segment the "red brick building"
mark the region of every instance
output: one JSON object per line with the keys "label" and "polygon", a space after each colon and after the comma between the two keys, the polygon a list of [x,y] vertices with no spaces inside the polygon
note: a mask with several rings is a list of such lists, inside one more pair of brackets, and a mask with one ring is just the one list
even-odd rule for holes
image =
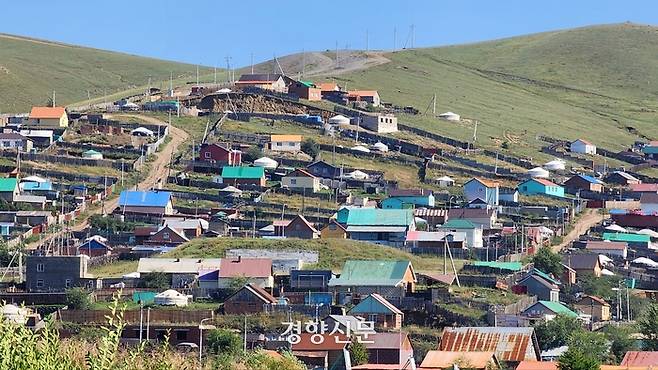
{"label": "red brick building", "polygon": [[299,98],[304,99],[311,101],[320,101],[322,97],[321,94],[321,89],[317,88],[313,84],[299,81],[297,81],[288,86],[288,92],[291,94],[296,94]]}
{"label": "red brick building", "polygon": [[231,149],[230,146],[225,146],[215,143],[212,144],[203,144],[199,151],[199,160],[215,164],[234,166],[238,166],[241,165],[241,159],[242,151]]}

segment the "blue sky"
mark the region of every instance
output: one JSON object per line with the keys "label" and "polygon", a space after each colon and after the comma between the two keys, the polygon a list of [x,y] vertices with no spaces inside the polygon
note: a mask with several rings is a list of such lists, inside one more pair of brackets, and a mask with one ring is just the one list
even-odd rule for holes
{"label": "blue sky", "polygon": [[655,1],[569,0],[447,1],[443,0],[413,1],[328,0],[232,1],[116,0],[103,2],[84,0],[55,1],[49,0],[4,1],[0,32],[34,37],[196,64],[225,66],[225,56],[230,55],[234,65],[249,65],[252,53],[256,61],[301,51],[334,49],[337,42],[340,48],[362,49],[366,48],[366,32],[370,49],[393,49],[394,28],[397,28],[397,47],[410,46],[410,25],[415,25],[415,46],[433,46],[465,43],[538,32],[596,24],[630,21],[643,24],[658,24],[658,5]]}

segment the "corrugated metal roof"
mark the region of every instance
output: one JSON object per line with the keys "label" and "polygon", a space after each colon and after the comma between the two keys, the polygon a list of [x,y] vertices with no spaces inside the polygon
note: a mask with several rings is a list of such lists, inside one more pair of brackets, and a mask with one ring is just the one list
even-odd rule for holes
{"label": "corrugated metal roof", "polygon": [[265,172],[263,167],[232,166],[224,166],[222,169],[221,178],[238,179],[258,179],[263,177]]}
{"label": "corrugated metal roof", "polygon": [[433,241],[437,242],[444,241],[448,237],[449,241],[457,242],[466,240],[466,232],[460,232],[438,231],[434,232],[420,231],[407,231],[406,241],[418,241],[422,242],[427,241]]}
{"label": "corrugated metal roof", "polygon": [[392,314],[403,315],[402,311],[388,301],[383,297],[376,293],[372,293],[367,297],[360,302],[349,311],[350,314],[369,314],[373,313],[386,314]]}
{"label": "corrugated metal roof", "polygon": [[317,344],[311,341],[311,337],[315,334],[307,333],[300,333],[300,342],[292,345],[292,351],[309,351],[313,352],[320,351],[331,351],[342,350],[350,343],[349,339],[346,335],[338,333],[332,334],[316,334],[316,338],[313,339],[317,341],[317,335],[322,336],[322,342]]}
{"label": "corrugated metal roof", "polygon": [[517,370],[558,370],[557,362],[541,361],[526,360],[520,362],[516,369]]}
{"label": "corrugated metal roof", "polygon": [[131,206],[152,207],[166,207],[171,198],[171,193],[160,191],[122,191],[119,200],[119,205],[131,207]]}
{"label": "corrugated metal roof", "polygon": [[401,233],[407,230],[407,226],[347,226],[346,231],[349,232],[384,232]]}
{"label": "corrugated metal roof", "polygon": [[137,272],[144,273],[156,272],[175,273],[181,273],[196,274],[201,269],[205,270],[218,269],[220,268],[220,259],[179,258],[141,258],[138,263]]}
{"label": "corrugated metal roof", "polygon": [[[450,369],[456,364],[460,367],[464,366],[465,368],[472,369],[486,369],[490,363],[495,361],[495,351],[454,351],[433,350],[428,351],[419,368],[436,369]],[[463,365],[468,363],[468,366]]]}
{"label": "corrugated metal roof", "polygon": [[440,226],[441,228],[448,229],[475,229],[476,227],[474,223],[469,220],[465,219],[449,219],[447,222]]}
{"label": "corrugated metal roof", "polygon": [[604,240],[616,241],[631,242],[650,242],[650,236],[642,234],[620,233],[612,233],[606,232],[602,235]]}
{"label": "corrugated metal roof", "polygon": [[421,208],[418,208],[414,209],[414,215],[418,217],[444,217],[447,215],[448,211],[445,209],[435,209]]}
{"label": "corrugated metal roof", "polygon": [[625,367],[650,366],[658,366],[658,351],[628,351],[619,365]]}
{"label": "corrugated metal roof", "polygon": [[478,351],[494,351],[497,357],[502,361],[508,361],[519,362],[525,360],[538,360],[539,352],[534,333],[534,328],[530,327],[460,327],[458,328],[445,328],[442,335],[439,350],[446,351],[465,351],[469,352]]}
{"label": "corrugated metal roof", "polygon": [[32,107],[29,118],[34,119],[58,119],[63,116],[66,112],[64,107]]}
{"label": "corrugated metal roof", "polygon": [[412,268],[410,261],[361,260],[347,260],[343,268],[340,277],[329,281],[329,286],[398,286],[403,280],[408,268]]}
{"label": "corrugated metal roof", "polygon": [[527,308],[525,311],[532,311],[532,307],[536,305],[540,305],[551,311],[555,313],[572,317],[578,317],[578,315],[567,307],[562,304],[558,302],[550,301],[545,301],[541,300],[543,301],[538,301],[534,304]]}
{"label": "corrugated metal roof", "polygon": [[513,271],[520,271],[523,266],[521,262],[509,262],[487,261],[475,261],[470,264],[478,267],[485,267],[494,268]]}
{"label": "corrugated metal roof", "polygon": [[338,213],[337,221],[342,224],[349,226],[408,226],[412,224],[414,220],[413,211],[410,209],[389,209],[367,208],[343,208]]}
{"label": "corrugated metal roof", "polygon": [[258,277],[268,277],[272,275],[272,260],[263,258],[222,258],[220,264],[220,278],[243,277],[255,278]]}
{"label": "corrugated metal roof", "polygon": [[17,179],[15,178],[0,178],[0,192],[13,192],[16,188],[17,183]]}

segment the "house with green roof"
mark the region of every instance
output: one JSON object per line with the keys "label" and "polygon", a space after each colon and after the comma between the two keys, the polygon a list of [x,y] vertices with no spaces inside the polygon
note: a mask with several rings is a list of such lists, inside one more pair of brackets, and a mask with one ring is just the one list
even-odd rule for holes
{"label": "house with green roof", "polygon": [[648,246],[650,242],[650,236],[643,234],[622,233],[612,232],[606,232],[602,234],[605,241],[618,242],[626,242],[630,246],[634,246],[639,247]]}
{"label": "house with green roof", "polygon": [[265,170],[263,167],[235,166],[224,166],[222,169],[221,175],[215,178],[215,181],[221,183],[233,186],[240,188],[240,186],[258,186],[263,187],[266,185]]}
{"label": "house with green roof", "polygon": [[355,298],[364,297],[373,293],[376,293],[388,299],[398,299],[405,296],[407,292],[414,292],[417,279],[415,272],[410,261],[376,260],[347,260],[338,278],[331,279],[328,284],[331,290],[337,294],[339,302],[348,302]]}
{"label": "house with green roof", "polygon": [[536,321],[549,321],[560,315],[562,315],[573,318],[577,318],[578,314],[559,302],[539,300],[535,303],[524,310],[521,314],[530,320],[531,322]]}
{"label": "house with green roof", "polygon": [[1,199],[7,202],[14,202],[16,197],[19,195],[19,189],[18,182],[16,178],[0,178],[0,199]]}
{"label": "house with green roof", "polygon": [[450,219],[438,228],[444,231],[463,232],[466,234],[466,240],[468,248],[483,248],[483,230],[482,226],[477,226],[471,221],[467,219]]}
{"label": "house with green roof", "polygon": [[406,232],[416,230],[414,214],[412,209],[390,209],[368,208],[356,208],[344,207],[337,212],[336,217],[336,221],[345,228],[350,239],[374,242],[392,245],[402,245],[406,239]]}

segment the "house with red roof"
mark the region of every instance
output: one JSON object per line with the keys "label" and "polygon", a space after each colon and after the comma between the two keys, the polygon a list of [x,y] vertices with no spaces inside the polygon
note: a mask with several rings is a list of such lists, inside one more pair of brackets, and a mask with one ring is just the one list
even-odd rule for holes
{"label": "house with red roof", "polygon": [[379,94],[376,90],[354,90],[348,91],[347,98],[347,102],[365,102],[373,106],[379,106],[381,102]]}
{"label": "house with red roof", "polygon": [[245,279],[247,283],[260,288],[272,288],[274,284],[274,280],[272,274],[272,260],[268,258],[246,258],[238,257],[236,258],[222,258],[220,261],[220,267],[218,277],[218,288],[228,288],[232,286],[237,279]]}
{"label": "house with red roof", "polygon": [[596,296],[586,295],[578,300],[574,305],[574,308],[582,313],[591,315],[592,320],[596,322],[603,321],[609,321],[611,318],[610,308],[610,304],[601,298]]}
{"label": "house with red roof", "polygon": [[299,168],[290,173],[282,178],[281,183],[282,187],[291,189],[298,190],[308,191],[314,193],[318,192],[321,188],[320,182],[320,178],[315,176],[309,172],[305,169]]}
{"label": "house with red roof", "polygon": [[570,150],[571,152],[584,154],[595,155],[596,153],[596,146],[590,142],[586,140],[582,139],[578,139],[570,143]]}
{"label": "house with red roof", "polygon": [[211,144],[202,144],[202,145],[199,151],[199,161],[220,165],[237,166],[241,166],[241,159],[242,151],[233,149],[228,145],[224,145],[217,143]]}
{"label": "house with red roof", "polygon": [[64,107],[40,107],[34,106],[31,110],[28,121],[28,125],[35,126],[57,128],[61,127],[63,128],[68,127],[68,116]]}
{"label": "house with red roof", "polygon": [[658,366],[658,351],[627,351],[619,366],[626,368],[641,367]]}
{"label": "house with red roof", "polygon": [[563,187],[554,183],[550,180],[539,178],[531,178],[520,184],[518,186],[519,193],[523,195],[538,195],[558,197],[564,197],[565,192]]}
{"label": "house with red roof", "polygon": [[443,351],[482,352],[494,352],[500,361],[507,363],[509,365],[516,365],[522,361],[527,360],[539,361],[540,353],[540,348],[533,327],[446,327],[443,331],[441,337],[438,350]]}

